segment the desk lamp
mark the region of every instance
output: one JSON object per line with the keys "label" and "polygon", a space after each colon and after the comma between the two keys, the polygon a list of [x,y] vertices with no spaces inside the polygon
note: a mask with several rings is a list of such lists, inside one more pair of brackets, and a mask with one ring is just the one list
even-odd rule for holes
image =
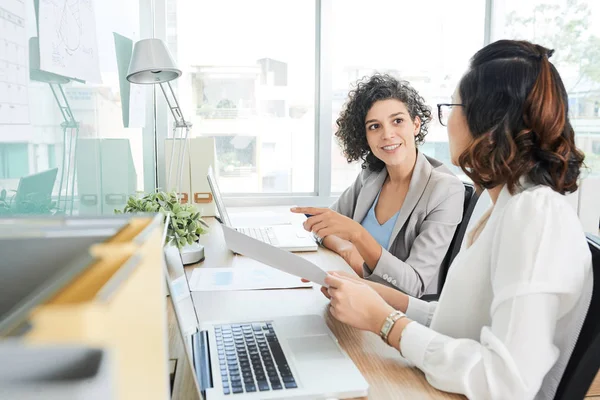
{"label": "desk lamp", "polygon": [[[135,84],[158,84],[162,91],[173,116],[174,120],[172,136],[174,141],[171,150],[171,155],[167,178],[167,190],[172,190],[171,181],[175,144],[178,130],[180,133],[178,139],[180,144],[179,151],[180,161],[177,168],[177,181],[176,192],[179,197],[182,183],[184,158],[187,148],[187,144],[192,123],[186,120],[183,115],[174,91],[170,82],[181,76],[182,72],[177,67],[164,42],[160,39],[152,38],[141,40],[135,43],[132,54],[127,76],[128,81]],[[204,249],[200,244],[195,243],[181,248],[181,253],[184,264],[196,262],[204,258]]]}

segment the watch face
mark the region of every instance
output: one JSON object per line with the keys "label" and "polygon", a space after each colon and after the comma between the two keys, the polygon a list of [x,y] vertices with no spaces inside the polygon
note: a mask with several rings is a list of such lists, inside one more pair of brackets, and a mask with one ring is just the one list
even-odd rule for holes
{"label": "watch face", "polygon": [[387,320],[386,320],[382,328],[382,331],[387,334],[388,330],[389,330],[391,325],[391,321]]}

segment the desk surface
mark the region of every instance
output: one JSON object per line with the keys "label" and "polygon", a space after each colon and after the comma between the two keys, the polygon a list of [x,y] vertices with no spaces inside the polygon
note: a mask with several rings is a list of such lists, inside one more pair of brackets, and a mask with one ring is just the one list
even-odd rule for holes
{"label": "desk surface", "polygon": [[[352,328],[339,322],[331,317],[327,309],[328,301],[320,292],[318,285],[310,289],[269,290],[228,292],[192,292],[198,316],[203,321],[226,319],[257,319],[291,315],[316,314],[324,316],[329,327],[338,339],[341,346],[348,353],[370,385],[368,399],[460,399],[464,397],[438,391],[427,383],[423,374],[418,369],[410,367],[393,348],[385,345],[377,335]],[[186,273],[189,279],[194,268],[221,267],[235,267],[251,265],[254,261],[242,256],[235,256],[226,249],[220,225],[212,218],[205,218],[211,227],[210,233],[201,237],[200,241],[205,247],[205,262],[186,267]],[[339,256],[329,250],[320,248],[317,252],[298,253],[326,270],[351,270]]]}

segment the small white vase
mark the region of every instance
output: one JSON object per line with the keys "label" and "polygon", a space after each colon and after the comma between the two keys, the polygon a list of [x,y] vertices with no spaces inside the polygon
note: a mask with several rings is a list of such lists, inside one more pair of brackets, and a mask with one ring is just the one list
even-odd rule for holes
{"label": "small white vase", "polygon": [[204,250],[204,246],[203,246],[196,242],[190,245],[188,244],[179,250],[181,255],[182,261],[184,265],[193,264],[199,262],[204,261],[205,257]]}

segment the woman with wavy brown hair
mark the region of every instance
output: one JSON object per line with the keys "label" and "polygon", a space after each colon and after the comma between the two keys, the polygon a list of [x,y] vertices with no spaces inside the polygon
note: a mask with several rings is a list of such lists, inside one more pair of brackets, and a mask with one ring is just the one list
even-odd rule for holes
{"label": "woman with wavy brown hair", "polygon": [[432,116],[431,108],[408,82],[386,75],[376,74],[358,81],[336,122],[338,127],[336,134],[348,162],[362,160],[362,170],[352,185],[347,188],[330,208],[302,207],[292,208],[293,212],[313,215],[304,222],[304,228],[322,239],[321,244],[340,255],[360,277],[389,286],[416,297],[437,292],[437,274],[462,216],[465,189],[460,180],[441,162],[424,154],[418,147],[424,142]]}
{"label": "woman with wavy brown hair", "polygon": [[453,262],[438,302],[428,303],[380,285],[355,279],[348,274],[332,273],[325,279],[328,285],[322,292],[331,299],[330,312],[334,317],[353,326],[380,334],[384,340],[425,373],[429,382],[438,389],[463,394],[472,399],[552,399],[562,376],[582,326],[589,304],[593,284],[590,254],[579,219],[563,195],[575,191],[584,156],[575,146],[573,129],[568,118],[568,98],[561,78],[549,59],[553,51],[528,42],[503,40],[491,44],[476,53],[456,90],[451,104],[439,105],[439,118],[448,128],[452,160],[477,184],[488,190],[493,205],[469,234],[466,245]]}

